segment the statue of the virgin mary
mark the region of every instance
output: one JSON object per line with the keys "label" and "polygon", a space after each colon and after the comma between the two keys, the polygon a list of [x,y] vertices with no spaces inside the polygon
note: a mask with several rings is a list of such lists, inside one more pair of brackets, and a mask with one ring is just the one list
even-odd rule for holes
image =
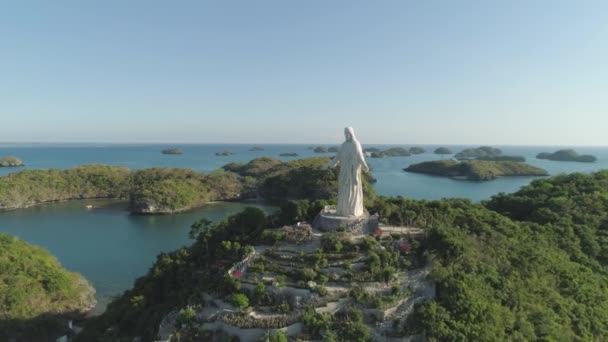
{"label": "statue of the virgin mary", "polygon": [[368,173],[369,169],[365,160],[361,145],[355,136],[353,127],[346,127],[344,131],[346,141],[341,146],[336,156],[327,166],[330,168],[340,165],[340,171],[338,181],[338,200],[336,210],[336,216],[355,217],[359,217],[364,215],[363,196],[363,191],[361,177],[361,169]]}

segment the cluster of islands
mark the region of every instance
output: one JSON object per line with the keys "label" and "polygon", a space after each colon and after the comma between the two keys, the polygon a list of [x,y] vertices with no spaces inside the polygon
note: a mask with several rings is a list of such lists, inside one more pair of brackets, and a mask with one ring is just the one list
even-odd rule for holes
{"label": "cluster of islands", "polygon": [[[373,176],[367,172],[363,178],[366,211],[378,220],[377,228],[340,227],[335,231],[320,231],[314,227],[315,216],[326,206],[335,204],[339,169],[325,169],[329,156],[284,161],[262,156],[245,163],[230,163],[211,173],[175,168],[153,168],[137,170],[107,165],[87,165],[65,170],[22,170],[0,177],[0,210],[14,210],[48,202],[102,198],[126,200],[132,214],[173,214],[218,201],[262,200],[275,202],[281,209],[272,215],[251,207],[218,223],[199,219],[191,225],[192,245],[160,255],[147,274],[136,280],[132,288],[116,298],[99,317],[85,317],[95,303],[93,287],[82,276],[66,270],[49,252],[8,235],[0,234],[0,321],[0,340],[28,341],[53,339],[65,335],[76,341],[326,341],[479,340],[602,340],[608,337],[608,268],[608,239],[604,232],[608,227],[608,171],[538,179],[514,194],[500,194],[479,204],[457,199],[422,201],[376,195],[372,186]],[[545,176],[546,171],[526,164],[524,157],[503,155],[501,150],[484,146],[454,153],[445,147],[433,151],[443,159],[409,165],[405,171],[477,181],[506,176]],[[589,162],[591,158],[567,151],[554,153],[552,158]],[[375,152],[387,157],[401,152],[389,149]],[[78,334],[66,322],[76,321]]]}

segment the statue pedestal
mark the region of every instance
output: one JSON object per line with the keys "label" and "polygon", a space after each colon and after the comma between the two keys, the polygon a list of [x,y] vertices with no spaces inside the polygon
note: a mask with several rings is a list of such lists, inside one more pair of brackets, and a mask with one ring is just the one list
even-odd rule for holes
{"label": "statue pedestal", "polygon": [[341,226],[344,227],[347,232],[366,234],[378,228],[378,214],[370,216],[367,212],[364,216],[355,217],[337,216],[335,206],[326,206],[317,216],[313,222],[313,227],[322,231],[337,231]]}

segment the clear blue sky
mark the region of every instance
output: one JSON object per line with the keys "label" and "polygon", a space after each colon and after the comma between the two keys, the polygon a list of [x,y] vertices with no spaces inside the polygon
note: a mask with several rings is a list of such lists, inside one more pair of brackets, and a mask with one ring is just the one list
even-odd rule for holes
{"label": "clear blue sky", "polygon": [[187,142],[338,142],[344,126],[353,125],[363,143],[608,145],[608,1],[515,1],[403,1],[281,1],[201,1],[103,0],[30,1],[4,1],[0,5],[0,141]]}

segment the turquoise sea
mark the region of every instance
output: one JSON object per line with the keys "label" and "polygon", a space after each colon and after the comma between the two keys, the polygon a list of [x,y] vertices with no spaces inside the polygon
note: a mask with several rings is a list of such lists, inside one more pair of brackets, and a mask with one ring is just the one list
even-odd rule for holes
{"label": "turquoise sea", "polygon": [[[132,216],[127,212],[125,203],[115,201],[99,200],[55,203],[14,211],[0,212],[0,232],[13,234],[33,244],[44,247],[57,257],[66,268],[83,274],[96,287],[99,304],[95,311],[101,312],[109,300],[129,288],[137,277],[144,275],[160,252],[168,252],[190,243],[187,234],[191,223],[202,217],[218,220],[237,212],[249,204],[271,212],[274,208],[261,202],[212,204],[189,212],[168,216]],[[0,156],[15,155],[27,164],[22,168],[0,168],[0,176],[23,169],[68,168],[84,164],[99,163],[126,166],[133,169],[152,167],[181,167],[204,171],[214,170],[229,162],[246,162],[256,157],[268,156],[286,160],[295,158],[279,157],[279,153],[294,152],[299,154],[299,158],[322,155],[313,152],[308,145],[260,145],[265,151],[248,151],[253,145],[228,145],[202,144],[198,145],[76,144],[0,144]],[[367,158],[377,182],[374,186],[380,195],[401,196],[418,199],[438,199],[446,197],[459,197],[479,201],[501,192],[512,192],[531,182],[534,178],[505,178],[487,182],[470,182],[403,172],[403,168],[412,163],[442,158],[431,153],[438,146],[416,145],[425,148],[427,153],[406,157],[396,157],[377,159]],[[522,146],[494,146],[501,148],[504,154],[525,156],[529,164],[544,168],[552,175],[575,172],[590,172],[608,168],[608,147],[575,147],[579,153],[596,155],[599,161],[593,163],[558,162],[535,159],[538,152],[551,152],[564,147]],[[177,147],[183,150],[184,155],[162,155],[160,149]],[[397,146],[410,147],[415,145],[367,145],[366,147],[384,148]],[[232,151],[234,155],[221,157],[214,154],[225,150]],[[447,146],[456,152],[470,146]],[[85,204],[93,204],[96,209],[84,210]]]}

